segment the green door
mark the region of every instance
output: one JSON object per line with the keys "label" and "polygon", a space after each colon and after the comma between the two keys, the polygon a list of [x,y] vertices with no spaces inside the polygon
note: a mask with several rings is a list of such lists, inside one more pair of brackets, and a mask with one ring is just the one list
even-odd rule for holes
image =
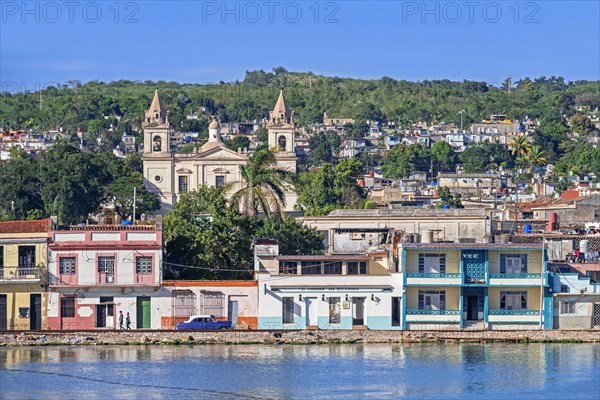
{"label": "green door", "polygon": [[151,324],[151,301],[150,297],[137,297],[137,324],[136,329],[149,329]]}

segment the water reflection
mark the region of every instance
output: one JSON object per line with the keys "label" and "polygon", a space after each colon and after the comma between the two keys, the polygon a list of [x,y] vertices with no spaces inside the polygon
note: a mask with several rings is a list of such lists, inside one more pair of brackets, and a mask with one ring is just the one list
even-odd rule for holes
{"label": "water reflection", "polygon": [[[239,346],[110,346],[15,348],[0,349],[0,383],[3,398],[151,398],[316,398],[333,399],[353,396],[383,398],[556,398],[597,398],[600,388],[597,377],[600,366],[600,345],[586,344],[412,344],[356,345],[290,346],[243,345]],[[36,385],[22,385],[35,380]]]}

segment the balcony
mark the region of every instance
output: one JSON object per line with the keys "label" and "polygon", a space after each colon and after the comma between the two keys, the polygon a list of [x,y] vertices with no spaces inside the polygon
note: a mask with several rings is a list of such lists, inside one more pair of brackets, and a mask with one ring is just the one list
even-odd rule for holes
{"label": "balcony", "polygon": [[443,322],[460,323],[460,310],[436,310],[414,309],[406,309],[406,321],[415,323],[420,322]]}
{"label": "balcony", "polygon": [[18,267],[4,267],[0,268],[0,282],[8,282],[12,283],[17,282],[23,282],[40,281],[41,272],[40,274],[41,268],[34,266],[20,266]]}
{"label": "balcony", "polygon": [[547,281],[546,274],[540,273],[489,273],[489,286],[537,286],[546,285]]}
{"label": "balcony", "polygon": [[461,285],[462,282],[461,277],[462,277],[461,273],[432,273],[410,272],[406,272],[406,285],[420,285],[424,286],[431,285]]}
{"label": "balcony", "polygon": [[518,310],[488,310],[488,321],[491,323],[539,323],[540,321],[540,310],[525,310],[522,309]]}

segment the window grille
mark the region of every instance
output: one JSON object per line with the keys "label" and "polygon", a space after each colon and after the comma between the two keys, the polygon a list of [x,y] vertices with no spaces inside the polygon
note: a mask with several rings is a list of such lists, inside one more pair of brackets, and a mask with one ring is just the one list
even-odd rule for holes
{"label": "window grille", "polygon": [[560,313],[561,315],[570,314],[575,314],[576,312],[575,302],[560,302]]}
{"label": "window grille", "polygon": [[61,275],[66,274],[75,274],[76,258],[77,257],[61,257],[59,262],[60,272]]}
{"label": "window grille", "polygon": [[140,256],[136,257],[136,273],[139,274],[151,274],[152,272],[152,257],[150,256]]}

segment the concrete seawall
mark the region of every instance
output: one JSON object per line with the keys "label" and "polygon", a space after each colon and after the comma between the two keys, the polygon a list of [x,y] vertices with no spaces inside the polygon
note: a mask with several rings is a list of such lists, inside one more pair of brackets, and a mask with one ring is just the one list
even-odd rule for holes
{"label": "concrete seawall", "polygon": [[114,345],[209,344],[325,344],[348,343],[407,343],[430,342],[575,342],[600,343],[600,330],[499,331],[340,331],[329,330],[325,331],[223,331],[213,332],[201,331],[115,331],[27,332],[18,333],[10,332],[0,334],[0,346],[86,345]]}

